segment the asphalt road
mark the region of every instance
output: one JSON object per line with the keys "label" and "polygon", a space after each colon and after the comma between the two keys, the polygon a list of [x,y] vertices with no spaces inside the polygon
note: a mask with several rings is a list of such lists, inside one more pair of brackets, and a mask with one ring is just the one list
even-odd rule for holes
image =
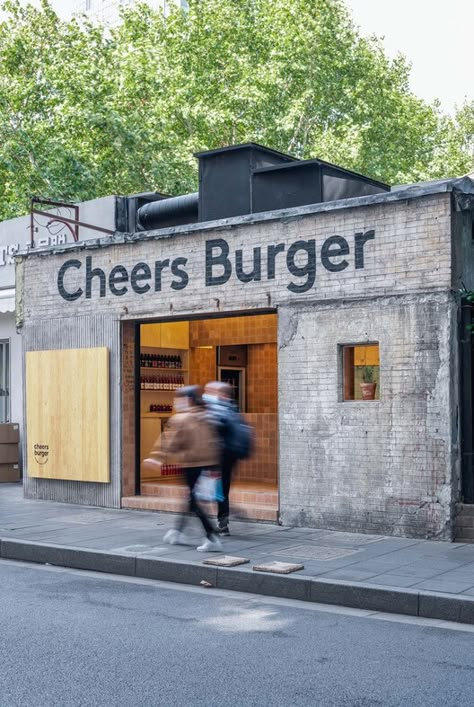
{"label": "asphalt road", "polygon": [[205,705],[209,707],[285,706],[402,707],[471,706],[474,701],[474,627],[441,628],[421,620],[378,620],[365,612],[332,608],[322,609],[312,605],[208,589],[181,587],[163,583],[0,561],[0,707],[137,707]]}

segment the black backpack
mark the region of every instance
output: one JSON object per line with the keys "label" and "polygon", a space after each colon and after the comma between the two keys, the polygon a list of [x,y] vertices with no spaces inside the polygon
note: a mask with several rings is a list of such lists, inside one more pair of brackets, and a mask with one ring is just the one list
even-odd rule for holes
{"label": "black backpack", "polygon": [[229,421],[230,432],[228,442],[228,449],[237,459],[242,460],[249,458],[253,453],[255,444],[254,439],[254,429],[248,424],[240,413],[234,411]]}

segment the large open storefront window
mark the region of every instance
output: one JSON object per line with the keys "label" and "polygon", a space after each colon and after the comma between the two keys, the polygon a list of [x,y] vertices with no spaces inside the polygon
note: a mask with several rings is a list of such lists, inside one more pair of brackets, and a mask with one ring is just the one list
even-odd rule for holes
{"label": "large open storefront window", "polygon": [[124,505],[162,510],[178,510],[183,492],[180,468],[172,462],[155,470],[143,463],[159,440],[172,413],[175,390],[183,385],[194,384],[202,386],[213,380],[225,381],[231,385],[236,404],[255,430],[256,446],[255,454],[249,459],[239,463],[233,484],[234,509],[237,515],[264,520],[276,520],[278,508],[278,472],[277,315],[267,314],[139,324],[139,345],[136,350],[139,357],[139,440],[139,483],[135,489],[140,494],[133,499],[124,498]]}

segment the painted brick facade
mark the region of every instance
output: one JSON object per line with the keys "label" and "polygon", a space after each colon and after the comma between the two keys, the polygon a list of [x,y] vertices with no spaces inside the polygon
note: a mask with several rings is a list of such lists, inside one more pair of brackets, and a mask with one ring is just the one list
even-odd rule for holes
{"label": "painted brick facade", "polygon": [[[358,207],[323,208],[264,217],[244,218],[142,235],[121,243],[106,242],[20,258],[17,266],[19,323],[24,329],[26,350],[36,341],[29,333],[52,317],[69,319],[71,326],[98,313],[116,322],[136,319],[274,310],[278,312],[278,375],[280,510],[283,523],[423,537],[451,538],[452,506],[459,492],[459,447],[456,355],[457,307],[452,292],[452,206],[449,192],[411,198],[384,200],[370,197]],[[342,402],[340,345],[373,342],[380,344],[380,402]],[[225,284],[206,284],[206,242],[226,241],[233,274]],[[261,277],[244,283],[236,278],[235,252],[242,250],[243,271],[250,273],[255,266],[254,249],[261,248]],[[183,276],[162,268],[160,291],[155,291],[155,261],[186,259],[176,265],[187,273],[188,283],[182,290]],[[111,443],[118,446],[124,435],[123,461],[130,460],[132,430],[112,429]],[[110,273],[118,264],[126,268],[127,284],[118,276],[112,287],[128,289],[123,295],[113,295],[109,286]],[[64,274],[63,290],[73,296],[83,290],[76,300],[66,301],[58,292],[58,272],[67,261],[77,260]],[[130,280],[134,265],[147,263],[152,277],[146,279],[147,269],[138,270],[137,288],[151,286],[143,295],[132,291]],[[90,268],[103,270],[105,278],[96,272],[87,298],[86,260],[92,258]],[[316,269],[315,283],[305,289],[310,277],[301,270],[309,262],[308,270]],[[207,276],[215,279],[224,272],[221,266],[208,267]],[[124,403],[130,407],[130,397],[123,381]],[[120,478],[121,467],[112,468],[112,477]],[[301,241],[314,243],[305,249],[294,245]],[[284,245],[276,255],[267,246]],[[106,296],[99,296],[104,279]],[[216,247],[211,254],[215,258],[222,250]]]}

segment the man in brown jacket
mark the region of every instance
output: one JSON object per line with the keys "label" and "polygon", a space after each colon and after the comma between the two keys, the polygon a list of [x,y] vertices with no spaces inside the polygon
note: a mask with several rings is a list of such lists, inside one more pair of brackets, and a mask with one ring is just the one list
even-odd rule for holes
{"label": "man in brown jacket", "polygon": [[[203,552],[222,551],[222,545],[206,514],[197,501],[194,492],[195,486],[203,470],[217,467],[219,463],[219,445],[217,435],[212,422],[203,405],[199,386],[186,386],[176,391],[175,404],[176,412],[170,419],[161,440],[160,454],[165,462],[168,457],[183,468],[186,482],[189,489],[188,511],[196,514],[203,526],[206,536],[205,542],[196,549]],[[183,531],[188,517],[185,513],[179,517],[175,529],[169,530],[164,537],[164,542],[172,544],[187,543]]]}

